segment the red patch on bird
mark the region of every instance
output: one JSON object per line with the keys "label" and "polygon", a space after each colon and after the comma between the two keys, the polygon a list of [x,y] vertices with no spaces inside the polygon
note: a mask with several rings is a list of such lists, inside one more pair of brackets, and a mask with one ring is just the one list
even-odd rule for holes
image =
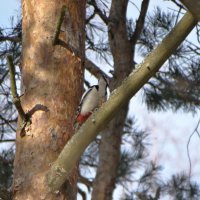
{"label": "red patch on bird", "polygon": [[76,119],[79,124],[81,124],[85,122],[92,113],[90,112],[86,113],[85,115],[79,114]]}

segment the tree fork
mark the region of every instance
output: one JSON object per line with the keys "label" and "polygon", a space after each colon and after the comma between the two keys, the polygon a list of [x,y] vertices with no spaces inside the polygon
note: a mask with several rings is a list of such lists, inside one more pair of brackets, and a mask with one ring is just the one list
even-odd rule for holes
{"label": "tree fork", "polygon": [[[51,168],[46,175],[46,180],[49,186],[50,190],[57,193],[64,182],[68,177],[70,172],[80,158],[83,152],[90,143],[94,140],[97,135],[103,128],[112,118],[124,104],[128,102],[133,95],[154,75],[169,57],[172,53],[181,43],[191,31],[197,22],[192,15],[188,11],[176,26],[165,38],[160,45],[157,46],[137,68],[124,80],[121,86],[114,90],[110,97],[108,101],[104,103],[100,109],[94,113],[92,115],[82,126],[78,131],[69,141],[65,146],[58,158],[51,167]],[[77,148],[73,148],[76,146]]]}

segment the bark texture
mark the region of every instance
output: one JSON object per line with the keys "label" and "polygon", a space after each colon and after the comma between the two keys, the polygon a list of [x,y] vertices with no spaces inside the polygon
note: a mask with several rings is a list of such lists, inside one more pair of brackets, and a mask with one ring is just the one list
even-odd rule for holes
{"label": "bark texture", "polygon": [[76,192],[76,169],[74,169],[66,184],[63,185],[63,189],[56,193],[51,193],[46,183],[46,172],[57,158],[59,154],[73,133],[73,121],[82,91],[83,73],[83,62],[68,50],[60,46],[53,46],[52,41],[61,7],[66,4],[68,12],[62,27],[63,32],[61,37],[76,49],[78,49],[81,55],[84,55],[84,32],[85,10],[85,0],[60,0],[56,1],[52,0],[45,1],[27,0],[22,0],[22,13],[23,17],[22,24],[22,30],[23,34],[22,43],[22,88],[24,95],[22,101],[22,105],[25,111],[30,113],[32,122],[31,126],[25,128],[25,137],[20,137],[18,128],[16,143],[16,155],[14,165],[13,200],[52,199],[74,199]]}
{"label": "bark texture", "polygon": [[[93,187],[92,200],[108,200],[112,199],[113,191],[115,187],[119,164],[121,155],[120,151],[123,129],[127,114],[128,110],[128,103],[126,103],[116,116],[114,118],[109,125],[108,129],[102,132],[102,135],[99,152],[99,164],[97,170],[96,177],[94,181]],[[133,46],[128,38],[126,23],[126,13],[128,1],[126,0],[119,1],[117,0],[113,0],[110,11],[108,27],[109,33],[109,39],[111,51],[113,56],[114,64],[114,74],[110,84],[111,91],[121,84],[123,79],[128,76],[131,71],[133,67]]]}

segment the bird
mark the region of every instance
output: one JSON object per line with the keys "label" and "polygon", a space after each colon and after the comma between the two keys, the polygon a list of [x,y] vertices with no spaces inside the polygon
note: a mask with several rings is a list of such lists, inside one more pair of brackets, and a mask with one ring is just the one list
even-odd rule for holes
{"label": "bird", "polygon": [[106,77],[102,74],[100,74],[98,80],[98,85],[94,85],[88,88],[88,89],[82,96],[77,112],[77,114],[75,122],[76,122],[80,125],[82,125],[89,117],[93,112],[95,110],[101,106],[103,102],[105,102],[107,99],[107,90],[109,87],[108,81]]}

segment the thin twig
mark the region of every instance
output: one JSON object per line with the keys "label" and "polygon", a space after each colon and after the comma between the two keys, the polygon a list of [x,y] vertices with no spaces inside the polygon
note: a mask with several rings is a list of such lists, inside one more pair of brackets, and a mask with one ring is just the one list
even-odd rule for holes
{"label": "thin twig", "polygon": [[189,180],[191,178],[192,166],[191,159],[189,151],[189,145],[192,137],[196,132],[198,135],[199,136],[198,128],[200,124],[200,118],[199,121],[198,121],[196,126],[194,130],[190,135],[187,143],[187,154],[189,162]]}
{"label": "thin twig", "polygon": [[17,140],[13,139],[2,139],[1,141],[0,139],[0,143],[9,142],[15,142]]}
{"label": "thin twig", "polygon": [[53,38],[53,42],[52,40],[53,45],[57,45],[58,43],[60,31],[62,23],[64,19],[65,13],[67,8],[66,5],[64,5],[61,10],[60,15],[58,19],[57,26],[56,24],[56,28]]}
{"label": "thin twig", "polygon": [[0,42],[10,41],[11,42],[21,42],[21,38],[19,37],[17,37],[13,36],[15,37],[4,36],[0,36]]}
{"label": "thin twig", "polygon": [[6,119],[0,115],[0,119],[3,121],[0,125],[3,126],[1,125],[6,125],[11,128],[11,130],[15,132],[16,130],[16,129],[12,127],[11,123],[16,122],[16,121],[11,120],[13,121],[9,120]]}
{"label": "thin twig", "polygon": [[176,1],[177,0],[171,0],[175,5],[176,3],[176,7],[177,6],[180,8],[185,10],[184,6]]}
{"label": "thin twig", "polygon": [[88,24],[90,21],[91,20],[93,19],[96,13],[94,12],[92,15],[87,18],[85,23]]}
{"label": "thin twig", "polygon": [[0,85],[1,85],[8,74],[9,71],[6,71],[0,80]]}
{"label": "thin twig", "polygon": [[182,9],[180,6],[176,17],[175,24],[176,25],[178,23],[179,17],[181,13]]}

